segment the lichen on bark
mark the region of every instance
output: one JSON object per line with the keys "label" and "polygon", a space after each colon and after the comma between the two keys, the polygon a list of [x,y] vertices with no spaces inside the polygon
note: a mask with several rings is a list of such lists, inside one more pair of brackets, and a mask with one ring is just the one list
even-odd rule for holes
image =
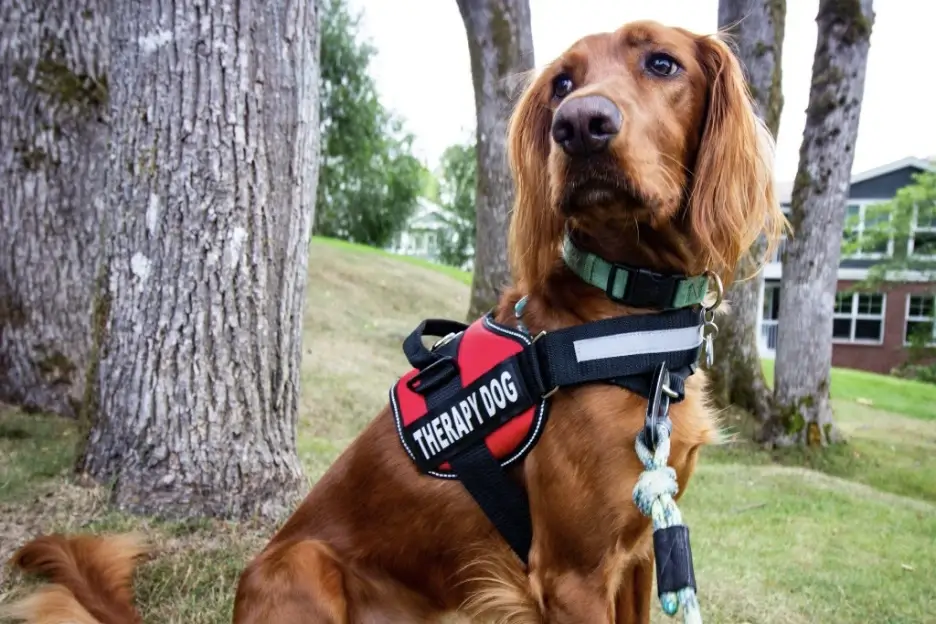
{"label": "lichen on bark", "polygon": [[112,484],[113,503],[125,511],[171,518],[200,516],[279,519],[293,508],[305,483],[296,447],[303,308],[318,166],[319,15],[317,2],[267,3],[258,0],[167,0],[155,8],[131,0],[114,0],[109,96],[114,114],[107,193],[113,219],[106,230],[105,263],[94,299],[94,339],[83,412],[89,433],[78,467],[95,480]]}
{"label": "lichen on bark", "polygon": [[98,225],[103,216],[102,194],[108,118],[107,101],[107,14],[96,0],[8,0],[0,3],[0,111],[0,235],[0,336],[0,399],[28,408],[74,417],[84,391],[82,377],[90,342],[89,320],[91,285],[99,261]]}
{"label": "lichen on bark", "polygon": [[500,289],[508,284],[510,278],[507,257],[507,229],[514,196],[513,182],[506,167],[506,150],[507,118],[514,104],[510,78],[533,67],[533,50],[530,9],[527,0],[458,0],[458,5],[464,24],[471,62],[477,121],[476,130],[477,149],[476,242],[471,298],[467,317],[472,320],[487,311],[496,303]]}
{"label": "lichen on bark", "polygon": [[768,424],[769,442],[775,445],[799,444],[826,445],[843,440],[835,427],[829,393],[829,376],[832,359],[833,313],[848,188],[859,124],[873,12],[871,0],[819,0],[817,40],[807,116],[800,153],[800,162],[792,196],[792,214],[797,233],[789,242],[783,263],[779,316],[776,370],[776,392],[777,408],[774,419]]}
{"label": "lichen on bark", "polygon": [[66,64],[58,60],[49,52],[47,56],[36,63],[35,74],[32,85],[35,89],[52,97],[61,105],[74,105],[88,112],[96,111],[101,107],[106,106],[108,101],[107,92],[107,80],[106,75],[96,76],[86,73],[76,73]]}
{"label": "lichen on bark", "polygon": [[[757,326],[762,275],[755,278],[738,281],[727,290],[726,298],[732,305],[726,319],[719,321],[720,331],[715,342],[715,365],[709,369],[710,389],[716,404],[722,407],[735,406],[752,413],[759,423],[768,420],[772,413],[772,395],[763,373],[758,345]],[[718,23],[721,30],[726,31],[744,68],[749,90],[768,128],[776,136],[783,104],[781,88],[781,63],[786,3],[782,0],[720,0],[718,7]],[[755,261],[763,257],[766,247],[762,240],[752,246],[748,257],[743,259],[738,269],[740,275],[751,275],[756,267]]]}
{"label": "lichen on bark", "polygon": [[847,46],[859,45],[864,41],[870,39],[874,18],[869,6],[867,12],[863,6],[862,0],[829,0],[825,3],[824,20],[829,27],[840,27],[840,33],[839,37],[842,43]]}
{"label": "lichen on bark", "polygon": [[[91,316],[91,344],[86,366],[84,392],[77,411],[79,423],[86,437],[99,411],[99,398],[100,388],[98,384],[102,351],[107,339],[107,325],[110,317],[111,299],[109,288],[110,273],[108,263],[106,259],[100,263],[99,271],[94,283]],[[80,467],[85,465],[84,446],[80,451],[76,465]],[[106,226],[102,225],[102,247]]]}

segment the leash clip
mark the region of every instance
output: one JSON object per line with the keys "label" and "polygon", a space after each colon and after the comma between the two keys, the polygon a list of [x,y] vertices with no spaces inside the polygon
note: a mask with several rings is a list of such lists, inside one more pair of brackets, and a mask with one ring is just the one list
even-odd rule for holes
{"label": "leash clip", "polygon": [[649,398],[643,433],[645,443],[651,451],[655,450],[658,444],[657,425],[664,424],[668,430],[672,427],[668,414],[671,398],[675,398],[679,395],[670,388],[670,374],[665,362],[662,362],[654,375],[652,388]]}

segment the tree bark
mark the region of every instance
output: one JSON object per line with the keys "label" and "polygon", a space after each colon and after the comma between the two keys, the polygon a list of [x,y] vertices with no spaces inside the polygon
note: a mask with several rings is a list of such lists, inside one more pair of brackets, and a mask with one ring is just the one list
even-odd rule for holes
{"label": "tree bark", "polygon": [[795,234],[789,242],[784,260],[780,298],[776,379],[776,411],[765,431],[767,441],[776,445],[804,444],[812,446],[833,443],[840,437],[834,426],[829,394],[829,379],[832,355],[833,312],[847,196],[859,123],[873,19],[872,0],[820,0],[817,19],[818,38],[813,67],[813,75],[799,165],[792,196],[791,219]]}
{"label": "tree bark", "polygon": [[533,68],[534,59],[530,8],[527,0],[457,0],[466,31],[471,61],[476,110],[477,166],[476,219],[475,255],[471,296],[468,317],[474,319],[486,312],[495,305],[501,291],[510,281],[510,273],[507,255],[507,233],[514,195],[513,183],[507,164],[507,123],[513,104],[513,91],[508,79]]}
{"label": "tree bark", "polygon": [[155,4],[141,0],[115,0],[113,8],[111,94],[113,134],[108,192],[115,221],[109,233],[104,286],[98,298],[99,366],[90,411],[95,417],[79,467],[98,480],[113,481],[116,506],[129,511],[161,516],[276,517],[293,506],[303,479],[295,447],[302,321],[317,174],[319,31],[317,2],[306,0],[169,0]]}
{"label": "tree bark", "polygon": [[[772,412],[773,396],[764,375],[758,345],[758,320],[760,313],[760,291],[763,280],[762,271],[752,277],[766,249],[764,241],[757,241],[750,251],[750,258],[742,259],[737,273],[743,278],[729,287],[725,298],[730,304],[730,311],[719,324],[720,330],[715,340],[716,360],[708,370],[710,392],[718,407],[737,406],[753,414],[759,423],[767,422]],[[760,114],[773,135],[777,136],[783,103],[781,84],[781,63],[786,11],[785,0],[720,0],[718,7],[718,26],[731,36]]]}
{"label": "tree bark", "polygon": [[83,397],[90,345],[92,287],[100,259],[103,180],[107,137],[107,7],[97,0],[4,0],[0,5],[0,182],[0,400],[36,410],[74,417]]}

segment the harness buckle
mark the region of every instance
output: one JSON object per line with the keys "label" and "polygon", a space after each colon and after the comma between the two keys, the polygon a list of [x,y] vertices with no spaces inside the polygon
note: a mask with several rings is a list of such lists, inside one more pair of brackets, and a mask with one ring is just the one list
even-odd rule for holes
{"label": "harness buckle", "polygon": [[623,302],[627,295],[629,288],[630,280],[629,280],[621,297],[614,296],[614,286],[616,281],[617,273],[622,270],[627,270],[627,268],[614,263],[610,263],[610,268],[605,288],[605,293],[611,300],[616,301]]}
{"label": "harness buckle", "polygon": [[[559,386],[557,385],[543,393],[540,398],[542,399],[546,399],[552,396],[559,390]],[[533,345],[544,336],[547,334],[547,330],[541,330],[532,340],[531,345]],[[536,356],[537,355],[533,354],[532,356],[535,360]],[[537,370],[537,374],[539,377],[539,373]],[[542,380],[540,377],[540,383]]]}
{"label": "harness buckle", "polygon": [[[447,382],[459,371],[458,366],[456,361],[450,356],[441,356],[426,367],[418,371],[418,373],[406,381],[406,386],[412,391],[418,394],[425,394],[434,388]],[[422,383],[424,377],[430,375],[434,370],[438,373]]]}

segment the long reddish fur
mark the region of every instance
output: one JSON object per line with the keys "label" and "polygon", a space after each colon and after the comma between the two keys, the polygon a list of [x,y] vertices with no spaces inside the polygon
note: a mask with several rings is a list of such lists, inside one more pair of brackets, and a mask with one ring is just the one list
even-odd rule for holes
{"label": "long reddish fur", "polygon": [[[598,384],[555,393],[550,418],[538,445],[508,475],[526,488],[534,524],[534,542],[526,572],[460,484],[420,476],[400,447],[387,407],[380,413],[339,458],[265,548],[244,570],[237,589],[234,620],[238,624],[319,622],[367,624],[430,621],[456,609],[481,621],[563,624],[586,622],[648,624],[652,600],[653,568],[650,524],[634,507],[630,493],[642,468],[634,453],[634,439],[643,424],[646,401],[618,388]],[[513,306],[523,296],[529,297],[523,321],[535,333],[616,315],[647,312],[623,308],[563,268],[558,252],[564,227],[570,222],[596,251],[610,260],[695,275],[709,269],[730,283],[736,265],[758,234],[765,233],[772,249],[785,225],[774,195],[771,138],[755,115],[740,66],[724,42],[642,21],[579,41],[528,86],[510,121],[510,165],[517,188],[509,238],[514,285],[503,295],[496,312],[498,322],[514,325]],[[50,536],[31,541],[14,558],[19,567],[48,576],[58,587],[33,596],[15,613],[34,623],[114,624],[138,621],[129,584],[138,544],[121,537],[103,538]],[[549,124],[556,104],[549,97],[549,84],[559,67],[577,73],[581,93],[599,93],[619,104],[629,125],[611,145],[614,158],[643,196],[652,198],[654,210],[642,212],[633,206],[600,206],[569,216],[556,207],[570,170],[562,154],[549,143]],[[681,497],[693,472],[700,448],[717,438],[716,421],[706,402],[704,371],[688,379],[685,400],[671,407],[673,427],[670,463],[677,472]],[[686,65],[686,78],[661,85],[627,73],[648,42],[674,51]]]}
{"label": "long reddish fur", "polygon": [[56,534],[36,538],[19,549],[12,558],[12,564],[26,572],[44,576],[52,583],[20,601],[0,609],[0,616],[24,620],[36,624],[60,624],[68,622],[79,624],[121,623],[132,624],[143,621],[135,608],[131,580],[137,560],[147,552],[143,537],[133,534],[100,537],[87,535],[71,537]]}

